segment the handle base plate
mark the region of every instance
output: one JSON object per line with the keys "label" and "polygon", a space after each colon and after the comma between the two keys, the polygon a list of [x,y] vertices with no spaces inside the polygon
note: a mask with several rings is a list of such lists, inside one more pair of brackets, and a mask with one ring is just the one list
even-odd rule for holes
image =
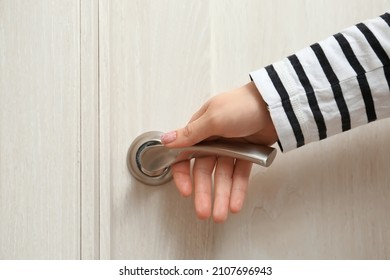
{"label": "handle base plate", "polygon": [[155,131],[151,131],[142,134],[135,139],[131,145],[128,150],[127,157],[127,166],[132,176],[140,182],[146,185],[153,186],[157,186],[162,185],[172,180],[172,176],[171,172],[170,167],[164,169],[161,174],[156,175],[152,176],[148,175],[146,171],[144,171],[140,162],[140,154],[143,149],[148,146],[158,144],[162,144],[160,139],[162,132]]}

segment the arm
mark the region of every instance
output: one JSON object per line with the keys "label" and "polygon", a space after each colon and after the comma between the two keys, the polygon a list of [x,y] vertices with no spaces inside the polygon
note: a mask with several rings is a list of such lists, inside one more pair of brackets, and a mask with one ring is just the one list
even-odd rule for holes
{"label": "arm", "polygon": [[[277,135],[266,105],[253,82],[239,88],[216,96],[204,104],[193,116],[188,124],[183,128],[168,133],[162,136],[162,142],[169,147],[177,147],[190,146],[206,139],[227,138],[231,141],[239,142],[244,141],[264,145],[271,145],[277,141]],[[196,214],[201,219],[208,219],[211,213],[212,174],[215,168],[214,185],[214,206],[213,217],[216,222],[222,222],[226,220],[229,209],[234,213],[241,209],[245,196],[252,164],[246,161],[223,157],[196,158],[193,169]],[[172,166],[173,177],[176,185],[183,196],[190,196],[192,192],[192,180],[190,172],[190,161],[185,161]]]}
{"label": "arm", "polygon": [[390,72],[390,14],[386,13],[380,17],[358,24],[320,42],[312,45],[283,60],[251,73],[251,77],[267,103],[278,134],[281,148],[286,152],[311,142],[317,141],[372,121],[390,116],[390,96],[389,92]]}
{"label": "arm", "polygon": [[[390,117],[390,93],[389,89],[390,73],[390,15],[386,13],[382,16],[351,27],[318,43],[312,45],[280,61],[251,73],[252,82],[240,88],[217,96],[208,101],[192,118],[186,127],[163,135],[162,142],[170,147],[190,146],[205,139],[219,137],[228,138],[232,141],[249,141],[253,143],[272,145],[277,139],[283,151],[289,151],[314,141],[321,140],[336,134],[381,118]],[[222,222],[226,220],[229,211],[238,212],[243,205],[251,167],[250,163],[222,157],[196,159],[193,172],[196,211],[199,218],[206,219],[212,214],[215,222]],[[183,196],[189,196],[192,191],[192,181],[189,161],[174,165],[172,169],[176,185]],[[211,212],[212,176],[214,168],[214,206]]]}

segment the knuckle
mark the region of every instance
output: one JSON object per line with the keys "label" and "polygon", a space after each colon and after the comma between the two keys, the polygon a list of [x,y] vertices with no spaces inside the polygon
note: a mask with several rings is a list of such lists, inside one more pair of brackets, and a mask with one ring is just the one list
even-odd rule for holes
{"label": "knuckle", "polygon": [[208,119],[209,123],[213,128],[214,130],[214,128],[218,128],[219,123],[220,125],[220,120],[218,116],[216,115],[218,114],[209,114]]}
{"label": "knuckle", "polygon": [[193,129],[192,125],[193,124],[189,123],[185,126],[183,133],[184,136],[188,138],[191,137]]}

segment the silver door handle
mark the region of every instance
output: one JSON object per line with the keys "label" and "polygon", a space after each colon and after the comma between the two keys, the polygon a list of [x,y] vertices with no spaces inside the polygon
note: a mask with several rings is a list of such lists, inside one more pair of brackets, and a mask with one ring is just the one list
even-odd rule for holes
{"label": "silver door handle", "polygon": [[229,157],[246,160],[262,166],[267,167],[272,163],[276,155],[276,149],[271,147],[263,146],[247,143],[237,143],[218,141],[201,142],[193,146],[181,148],[167,148],[162,144],[160,138],[163,132],[151,131],[142,134],[135,139],[129,148],[127,156],[127,165],[130,172],[138,181],[145,184],[155,186],[164,184],[172,179],[172,175],[170,171],[170,166],[175,163],[190,159],[208,156],[212,155]]}

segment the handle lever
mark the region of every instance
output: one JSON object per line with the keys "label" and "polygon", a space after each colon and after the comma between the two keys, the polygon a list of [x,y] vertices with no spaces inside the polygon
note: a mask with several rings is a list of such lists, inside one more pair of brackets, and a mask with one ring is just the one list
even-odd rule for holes
{"label": "handle lever", "polygon": [[170,169],[170,165],[186,160],[213,155],[230,157],[249,161],[262,166],[267,167],[272,163],[276,155],[276,149],[271,147],[255,145],[248,143],[237,143],[217,141],[202,142],[190,147],[178,148],[167,148],[162,144],[160,138],[163,132],[151,131],[142,134],[135,139],[128,150],[127,159],[128,168],[131,174],[140,182],[151,186],[161,185],[171,180],[172,176]]}

